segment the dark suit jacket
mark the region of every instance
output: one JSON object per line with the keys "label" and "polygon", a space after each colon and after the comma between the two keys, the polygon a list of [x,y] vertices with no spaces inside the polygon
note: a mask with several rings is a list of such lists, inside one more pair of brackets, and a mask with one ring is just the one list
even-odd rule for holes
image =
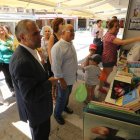
{"label": "dark suit jacket", "polygon": [[51,91],[51,82],[47,80],[48,78],[47,74],[37,60],[33,57],[31,53],[23,47],[19,46],[14,53],[11,59],[9,67],[12,78],[14,84],[16,95],[17,102],[20,118],[21,120],[26,122],[28,119],[31,126],[35,126],[45,121],[50,118],[51,115],[53,110],[52,100]]}

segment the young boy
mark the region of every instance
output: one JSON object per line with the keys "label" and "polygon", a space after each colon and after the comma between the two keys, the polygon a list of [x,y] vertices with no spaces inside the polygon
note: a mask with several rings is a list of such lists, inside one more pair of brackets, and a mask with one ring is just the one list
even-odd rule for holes
{"label": "young boy", "polygon": [[88,58],[89,60],[89,65],[84,67],[83,68],[85,72],[85,82],[87,90],[88,95],[87,98],[87,102],[91,101],[92,99],[93,101],[94,94],[94,90],[97,84],[98,86],[99,82],[99,78],[101,71],[100,67],[98,65],[101,61],[101,56],[97,54],[95,54],[93,55]]}

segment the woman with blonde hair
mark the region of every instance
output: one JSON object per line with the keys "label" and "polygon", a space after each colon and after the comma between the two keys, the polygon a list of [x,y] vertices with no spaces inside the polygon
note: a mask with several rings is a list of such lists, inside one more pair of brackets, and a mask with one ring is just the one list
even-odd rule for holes
{"label": "woman with blonde hair", "polygon": [[6,83],[7,84],[9,88],[12,93],[13,96],[14,94],[14,89],[13,84],[11,78],[11,77],[9,70],[9,65],[10,59],[13,54],[14,51],[12,50],[13,48],[13,39],[9,37],[9,36],[5,30],[4,26],[0,26],[0,72],[1,70],[4,74]]}

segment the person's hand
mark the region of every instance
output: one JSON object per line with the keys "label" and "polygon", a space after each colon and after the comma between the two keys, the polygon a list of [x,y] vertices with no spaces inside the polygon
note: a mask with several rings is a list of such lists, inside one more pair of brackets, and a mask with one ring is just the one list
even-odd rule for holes
{"label": "person's hand", "polygon": [[45,60],[43,59],[41,59],[41,64],[45,65],[43,64],[45,64]]}
{"label": "person's hand", "polygon": [[60,80],[59,78],[61,88],[64,89],[68,88],[67,87],[67,84],[65,80],[62,78]]}
{"label": "person's hand", "polygon": [[51,82],[54,87],[57,83],[58,81],[58,78],[52,77],[51,76],[48,80]]}

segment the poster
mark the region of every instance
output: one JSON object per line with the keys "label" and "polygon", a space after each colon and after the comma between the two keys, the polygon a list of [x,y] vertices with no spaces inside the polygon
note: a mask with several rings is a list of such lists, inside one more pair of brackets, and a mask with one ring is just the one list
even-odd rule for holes
{"label": "poster", "polygon": [[130,20],[129,23],[129,28],[127,29],[132,30],[140,30],[140,1],[138,0],[136,0],[134,7],[133,7],[131,12],[131,16],[129,20]]}
{"label": "poster", "polygon": [[105,117],[92,114],[88,113],[84,113],[84,140],[140,140],[140,126],[130,123],[129,123],[122,121],[117,120]]}

